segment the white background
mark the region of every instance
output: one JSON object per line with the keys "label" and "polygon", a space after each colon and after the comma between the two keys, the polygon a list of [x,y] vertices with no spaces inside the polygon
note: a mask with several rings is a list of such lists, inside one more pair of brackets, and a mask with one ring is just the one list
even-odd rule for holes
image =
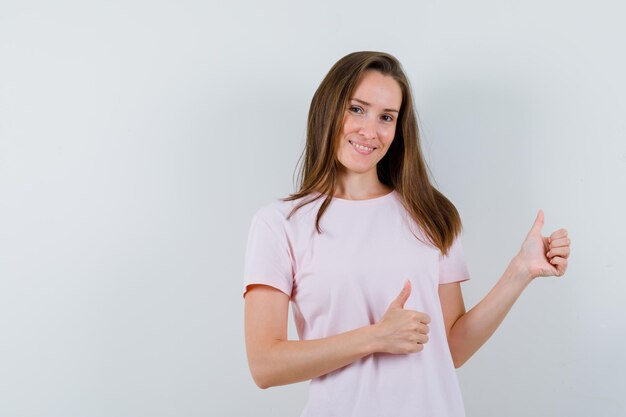
{"label": "white background", "polygon": [[472,280],[462,285],[468,310],[489,291],[521,244],[539,208],[545,209],[545,234],[565,226],[573,239],[570,266],[565,278],[540,278],[529,286],[491,340],[458,371],[468,416],[623,416],[626,410],[623,394],[626,283],[623,270],[626,199],[626,109],[625,7],[619,2],[533,1],[282,2],[128,1],[0,2],[0,416],[298,416],[306,401],[307,383],[260,390],[249,375],[244,343],[242,283],[244,248],[252,212],[265,203],[294,191],[294,171],[304,143],[306,116],[312,94],[334,61],[355,50],[383,50],[400,59],[413,85],[427,159],[440,189],[458,206],[465,228],[463,239]]}

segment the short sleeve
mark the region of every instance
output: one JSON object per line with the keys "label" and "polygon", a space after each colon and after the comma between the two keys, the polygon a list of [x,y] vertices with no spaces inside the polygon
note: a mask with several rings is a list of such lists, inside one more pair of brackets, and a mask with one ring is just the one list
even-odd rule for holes
{"label": "short sleeve", "polygon": [[292,257],[290,251],[290,247],[280,214],[279,212],[272,213],[268,208],[262,208],[253,216],[249,230],[245,256],[244,271],[243,296],[244,298],[250,284],[263,284],[271,286],[291,296],[294,275]]}
{"label": "short sleeve", "polygon": [[461,236],[457,236],[454,241],[446,256],[440,254],[439,269],[439,284],[444,284],[448,283],[465,281],[470,279],[469,272],[466,263],[464,251],[460,237]]}

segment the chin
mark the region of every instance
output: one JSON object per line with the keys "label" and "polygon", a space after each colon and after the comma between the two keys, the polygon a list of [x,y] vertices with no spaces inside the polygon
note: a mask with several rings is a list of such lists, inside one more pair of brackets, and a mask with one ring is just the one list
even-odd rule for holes
{"label": "chin", "polygon": [[376,169],[376,165],[367,167],[361,166],[347,165],[341,164],[342,168],[342,171],[345,173],[364,174]]}

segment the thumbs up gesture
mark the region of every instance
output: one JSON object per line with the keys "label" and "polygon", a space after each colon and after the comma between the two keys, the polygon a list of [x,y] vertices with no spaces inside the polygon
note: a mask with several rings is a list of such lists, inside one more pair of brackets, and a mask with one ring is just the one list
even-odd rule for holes
{"label": "thumbs up gesture", "polygon": [[375,329],[375,337],[378,342],[379,347],[375,351],[397,354],[404,354],[418,352],[423,350],[423,346],[428,340],[428,325],[430,318],[427,314],[412,310],[404,309],[404,305],[411,293],[411,285],[408,279],[399,294],[391,303],[381,320],[374,325]]}
{"label": "thumbs up gesture", "polygon": [[541,232],[544,222],[544,213],[540,209],[535,220],[535,221],[523,243],[517,257],[521,261],[523,266],[529,273],[532,278],[541,276],[545,277],[550,276],[561,276],[565,273],[568,263],[568,258],[570,254],[570,241],[567,230],[561,229],[554,232],[548,237],[543,237]]}

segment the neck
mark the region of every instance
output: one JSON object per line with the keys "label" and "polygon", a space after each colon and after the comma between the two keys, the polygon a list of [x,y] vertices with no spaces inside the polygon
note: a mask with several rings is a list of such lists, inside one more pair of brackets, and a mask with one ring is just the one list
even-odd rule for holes
{"label": "neck", "polygon": [[380,182],[375,171],[370,171],[370,173],[364,174],[359,174],[355,173],[342,175],[336,188],[335,192],[335,196],[339,198],[354,200],[359,200],[375,198],[385,195],[391,192],[392,188]]}

